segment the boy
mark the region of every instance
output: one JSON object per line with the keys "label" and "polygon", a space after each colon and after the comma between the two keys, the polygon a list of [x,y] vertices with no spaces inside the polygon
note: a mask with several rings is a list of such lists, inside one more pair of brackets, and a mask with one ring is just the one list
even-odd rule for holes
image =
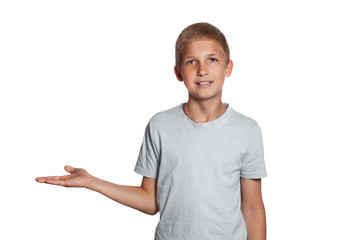
{"label": "boy", "polygon": [[160,240],[238,239],[243,240],[264,240],[266,236],[266,227],[265,212],[261,194],[261,178],[266,176],[261,131],[256,121],[237,112],[227,103],[221,103],[223,80],[231,75],[233,63],[230,59],[230,51],[224,35],[215,27],[207,23],[196,23],[185,28],[179,36],[176,43],[176,65],[174,69],[177,79],[185,84],[189,98],[187,102],[154,115],[147,124],[136,165],[134,170],[143,176],[141,187],[114,184],[94,177],[82,169],[65,166],[65,170],[71,175],[35,178],[37,181],[56,185],[84,187],[98,192],[120,203],[151,215],[160,212],[160,220],[156,228],[155,239]]}

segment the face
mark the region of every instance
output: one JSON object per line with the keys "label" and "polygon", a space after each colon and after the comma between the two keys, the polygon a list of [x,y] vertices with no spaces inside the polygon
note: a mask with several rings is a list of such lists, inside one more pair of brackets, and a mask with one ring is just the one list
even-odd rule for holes
{"label": "face", "polygon": [[182,62],[179,70],[175,66],[175,73],[179,81],[183,81],[189,92],[189,97],[199,100],[203,100],[215,98],[221,99],[222,88],[224,83],[225,77],[229,77],[231,74],[233,64],[231,60],[227,63],[223,50],[220,44],[213,40],[196,40],[187,44],[184,50]]}

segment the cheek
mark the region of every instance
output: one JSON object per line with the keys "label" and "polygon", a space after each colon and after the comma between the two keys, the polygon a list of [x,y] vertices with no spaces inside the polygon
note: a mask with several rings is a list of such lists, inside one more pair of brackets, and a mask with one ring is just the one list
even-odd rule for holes
{"label": "cheek", "polygon": [[216,71],[216,77],[219,78],[225,78],[226,74],[226,69],[218,69],[220,70]]}
{"label": "cheek", "polygon": [[185,69],[187,70],[183,71],[183,75],[184,79],[190,79],[193,75],[193,71],[190,69]]}

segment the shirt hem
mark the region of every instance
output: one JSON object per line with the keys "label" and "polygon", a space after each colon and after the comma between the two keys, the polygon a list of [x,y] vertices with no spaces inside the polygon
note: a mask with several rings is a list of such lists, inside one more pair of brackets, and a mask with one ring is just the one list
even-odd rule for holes
{"label": "shirt hem", "polygon": [[240,176],[241,178],[252,179],[264,178],[267,177],[267,173],[263,172],[261,173],[256,173],[248,174],[244,173],[246,174],[241,174]]}
{"label": "shirt hem", "polygon": [[157,174],[153,172],[146,170],[140,167],[136,166],[134,170],[137,173],[143,176],[150,178],[157,178]]}

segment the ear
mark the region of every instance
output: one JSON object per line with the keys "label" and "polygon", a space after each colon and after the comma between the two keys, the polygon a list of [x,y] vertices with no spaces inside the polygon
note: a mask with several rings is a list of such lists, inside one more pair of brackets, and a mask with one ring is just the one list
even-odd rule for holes
{"label": "ear", "polygon": [[231,75],[233,67],[233,61],[231,60],[230,59],[226,67],[225,76],[228,77]]}
{"label": "ear", "polygon": [[182,75],[177,66],[175,66],[174,69],[175,74],[178,80],[178,81],[182,82],[183,80],[183,79]]}

